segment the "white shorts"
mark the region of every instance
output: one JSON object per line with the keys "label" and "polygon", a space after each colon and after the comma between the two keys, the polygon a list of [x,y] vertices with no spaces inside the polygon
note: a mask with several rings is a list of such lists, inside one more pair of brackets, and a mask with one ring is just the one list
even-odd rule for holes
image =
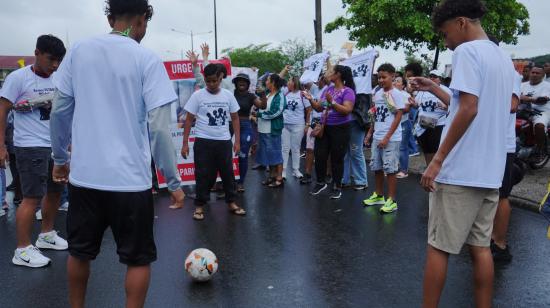
{"label": "white shorts", "polygon": [[534,125],[541,124],[545,126],[545,129],[549,127],[550,125],[550,111],[545,111],[540,115],[538,115],[533,117],[533,121]]}
{"label": "white shorts", "polygon": [[306,150],[314,150],[315,138],[316,137],[312,137],[311,134],[313,130],[311,127],[309,127],[307,132],[306,141]]}

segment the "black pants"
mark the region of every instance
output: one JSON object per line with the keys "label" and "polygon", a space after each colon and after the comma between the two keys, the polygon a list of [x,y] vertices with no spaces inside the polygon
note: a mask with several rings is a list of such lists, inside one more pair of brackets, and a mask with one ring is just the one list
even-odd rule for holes
{"label": "black pants", "polygon": [[315,166],[317,178],[317,182],[321,183],[325,182],[327,171],[327,162],[330,155],[333,182],[340,188],[343,175],[344,167],[344,160],[350,140],[351,132],[349,123],[332,126],[326,125],[324,131],[323,137],[315,139],[314,157],[315,155]]}
{"label": "black pants", "polygon": [[202,206],[208,202],[210,198],[210,190],[215,183],[218,172],[222,180],[225,196],[226,203],[231,203],[236,201],[236,190],[232,157],[233,156],[231,140],[224,141],[196,138],[193,149],[194,153],[196,188],[196,193],[195,206]]}
{"label": "black pants", "polygon": [[14,191],[15,195],[14,199],[19,200],[23,199],[22,198],[22,193],[19,172],[17,168],[15,153],[10,153],[9,156],[9,166],[12,176],[12,184],[11,184],[15,189]]}

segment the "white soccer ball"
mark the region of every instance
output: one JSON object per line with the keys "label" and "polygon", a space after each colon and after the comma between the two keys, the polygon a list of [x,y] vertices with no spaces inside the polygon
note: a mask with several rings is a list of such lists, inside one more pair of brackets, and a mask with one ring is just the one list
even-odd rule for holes
{"label": "white soccer ball", "polygon": [[211,251],[207,249],[203,248],[193,250],[186,259],[185,264],[185,268],[187,273],[191,276],[193,280],[202,282],[210,280],[217,271],[218,267],[218,261],[216,255]]}

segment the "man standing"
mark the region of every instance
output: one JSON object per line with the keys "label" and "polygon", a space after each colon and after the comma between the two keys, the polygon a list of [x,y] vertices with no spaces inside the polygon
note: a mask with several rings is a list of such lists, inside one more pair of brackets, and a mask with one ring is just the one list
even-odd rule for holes
{"label": "man standing", "polygon": [[[57,69],[66,52],[65,48],[61,40],[51,35],[42,35],[37,40],[35,54],[36,58],[35,64],[19,69],[8,76],[0,92],[0,131],[5,131],[8,113],[15,105],[14,124],[14,148],[21,183],[23,200],[16,213],[17,245],[12,262],[16,265],[36,268],[48,265],[51,260],[43,255],[39,249],[46,249],[63,250],[67,249],[67,242],[53,230],[54,222],[64,185],[53,183],[51,176],[52,165],[51,156],[50,129],[49,124],[51,105],[47,103],[47,97],[52,95],[54,91],[52,80],[52,75]],[[36,242],[36,246],[31,245],[30,238],[35,211],[43,199],[41,232]],[[0,167],[4,169],[8,154],[5,144],[5,134],[0,134]],[[40,107],[32,107],[27,101],[35,99],[45,100]],[[28,108],[18,108],[24,106]]]}
{"label": "man standing", "polygon": [[[445,0],[434,9],[432,20],[435,28],[443,37],[449,49],[454,50],[452,67],[453,79],[450,88],[452,92],[449,114],[442,136],[441,145],[422,177],[421,184],[430,194],[427,255],[424,277],[423,307],[437,307],[445,283],[449,254],[458,254],[465,243],[469,246],[473,264],[475,303],[476,307],[490,307],[492,302],[494,269],[490,245],[493,222],[499,199],[498,189],[502,183],[506,158],[506,133],[514,86],[515,72],[510,58],[499,47],[489,40],[481,25],[481,19],[488,10],[480,0]],[[427,87],[416,85],[416,90],[426,90],[438,93],[443,91],[431,81]]]}
{"label": "man standing", "polygon": [[[53,172],[53,180],[61,182],[70,181],[70,204],[67,221],[69,249],[68,269],[69,300],[72,307],[84,307],[87,282],[90,272],[90,263],[99,253],[104,231],[110,226],[115,239],[120,262],[128,266],[125,283],[127,307],[143,307],[150,279],[150,263],[156,260],[156,248],[153,235],[154,210],[151,188],[151,152],[157,165],[168,181],[168,187],[177,206],[183,206],[184,193],[180,188],[179,174],[176,169],[176,158],[170,135],[170,106],[177,98],[161,60],[150,51],[140,46],[153,11],[147,0],[108,0],[106,11],[112,32],[76,43],[62,63],[54,81],[57,91],[52,114],[51,127],[52,143],[55,165]],[[67,149],[72,132],[70,175]]]}
{"label": "man standing", "polygon": [[546,62],[544,65],[545,79],[546,82],[550,82],[550,62]]}

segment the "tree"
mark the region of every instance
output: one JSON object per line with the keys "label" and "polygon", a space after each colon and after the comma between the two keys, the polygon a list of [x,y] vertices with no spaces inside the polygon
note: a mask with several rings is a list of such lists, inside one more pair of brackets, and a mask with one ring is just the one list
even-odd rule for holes
{"label": "tree", "polygon": [[284,41],[281,45],[281,50],[284,55],[288,58],[288,64],[292,66],[291,75],[300,75],[303,71],[303,61],[316,53],[316,48],[315,44],[302,40],[298,39],[291,39]]}
{"label": "tree", "polygon": [[[346,28],[349,32],[349,39],[357,42],[357,47],[377,46],[388,48],[393,47],[396,51],[400,46],[413,53],[424,47],[437,51],[434,63],[437,67],[438,54],[444,47],[440,38],[432,27],[430,16],[434,6],[440,1],[436,0],[342,0],[344,6],[347,10],[347,15],[338,17],[326,26],[325,31],[329,33],[339,28]],[[488,34],[492,35],[502,42],[509,44],[517,44],[518,36],[529,34],[529,14],[524,5],[515,0],[484,0],[489,12],[482,21],[484,27]]]}
{"label": "tree", "polygon": [[262,44],[260,45],[252,45],[242,48],[227,49],[222,51],[224,53],[228,53],[233,66],[242,67],[258,67],[260,76],[266,72],[278,73],[289,62],[289,58],[283,54],[281,48],[270,48],[270,44]]}
{"label": "tree", "polygon": [[[420,63],[423,69],[423,72],[426,74],[433,69],[434,65],[434,60],[427,55],[422,54],[420,58],[416,57],[414,53],[409,51],[405,51],[405,60],[407,64],[416,63]],[[404,68],[400,69],[404,72]]]}

